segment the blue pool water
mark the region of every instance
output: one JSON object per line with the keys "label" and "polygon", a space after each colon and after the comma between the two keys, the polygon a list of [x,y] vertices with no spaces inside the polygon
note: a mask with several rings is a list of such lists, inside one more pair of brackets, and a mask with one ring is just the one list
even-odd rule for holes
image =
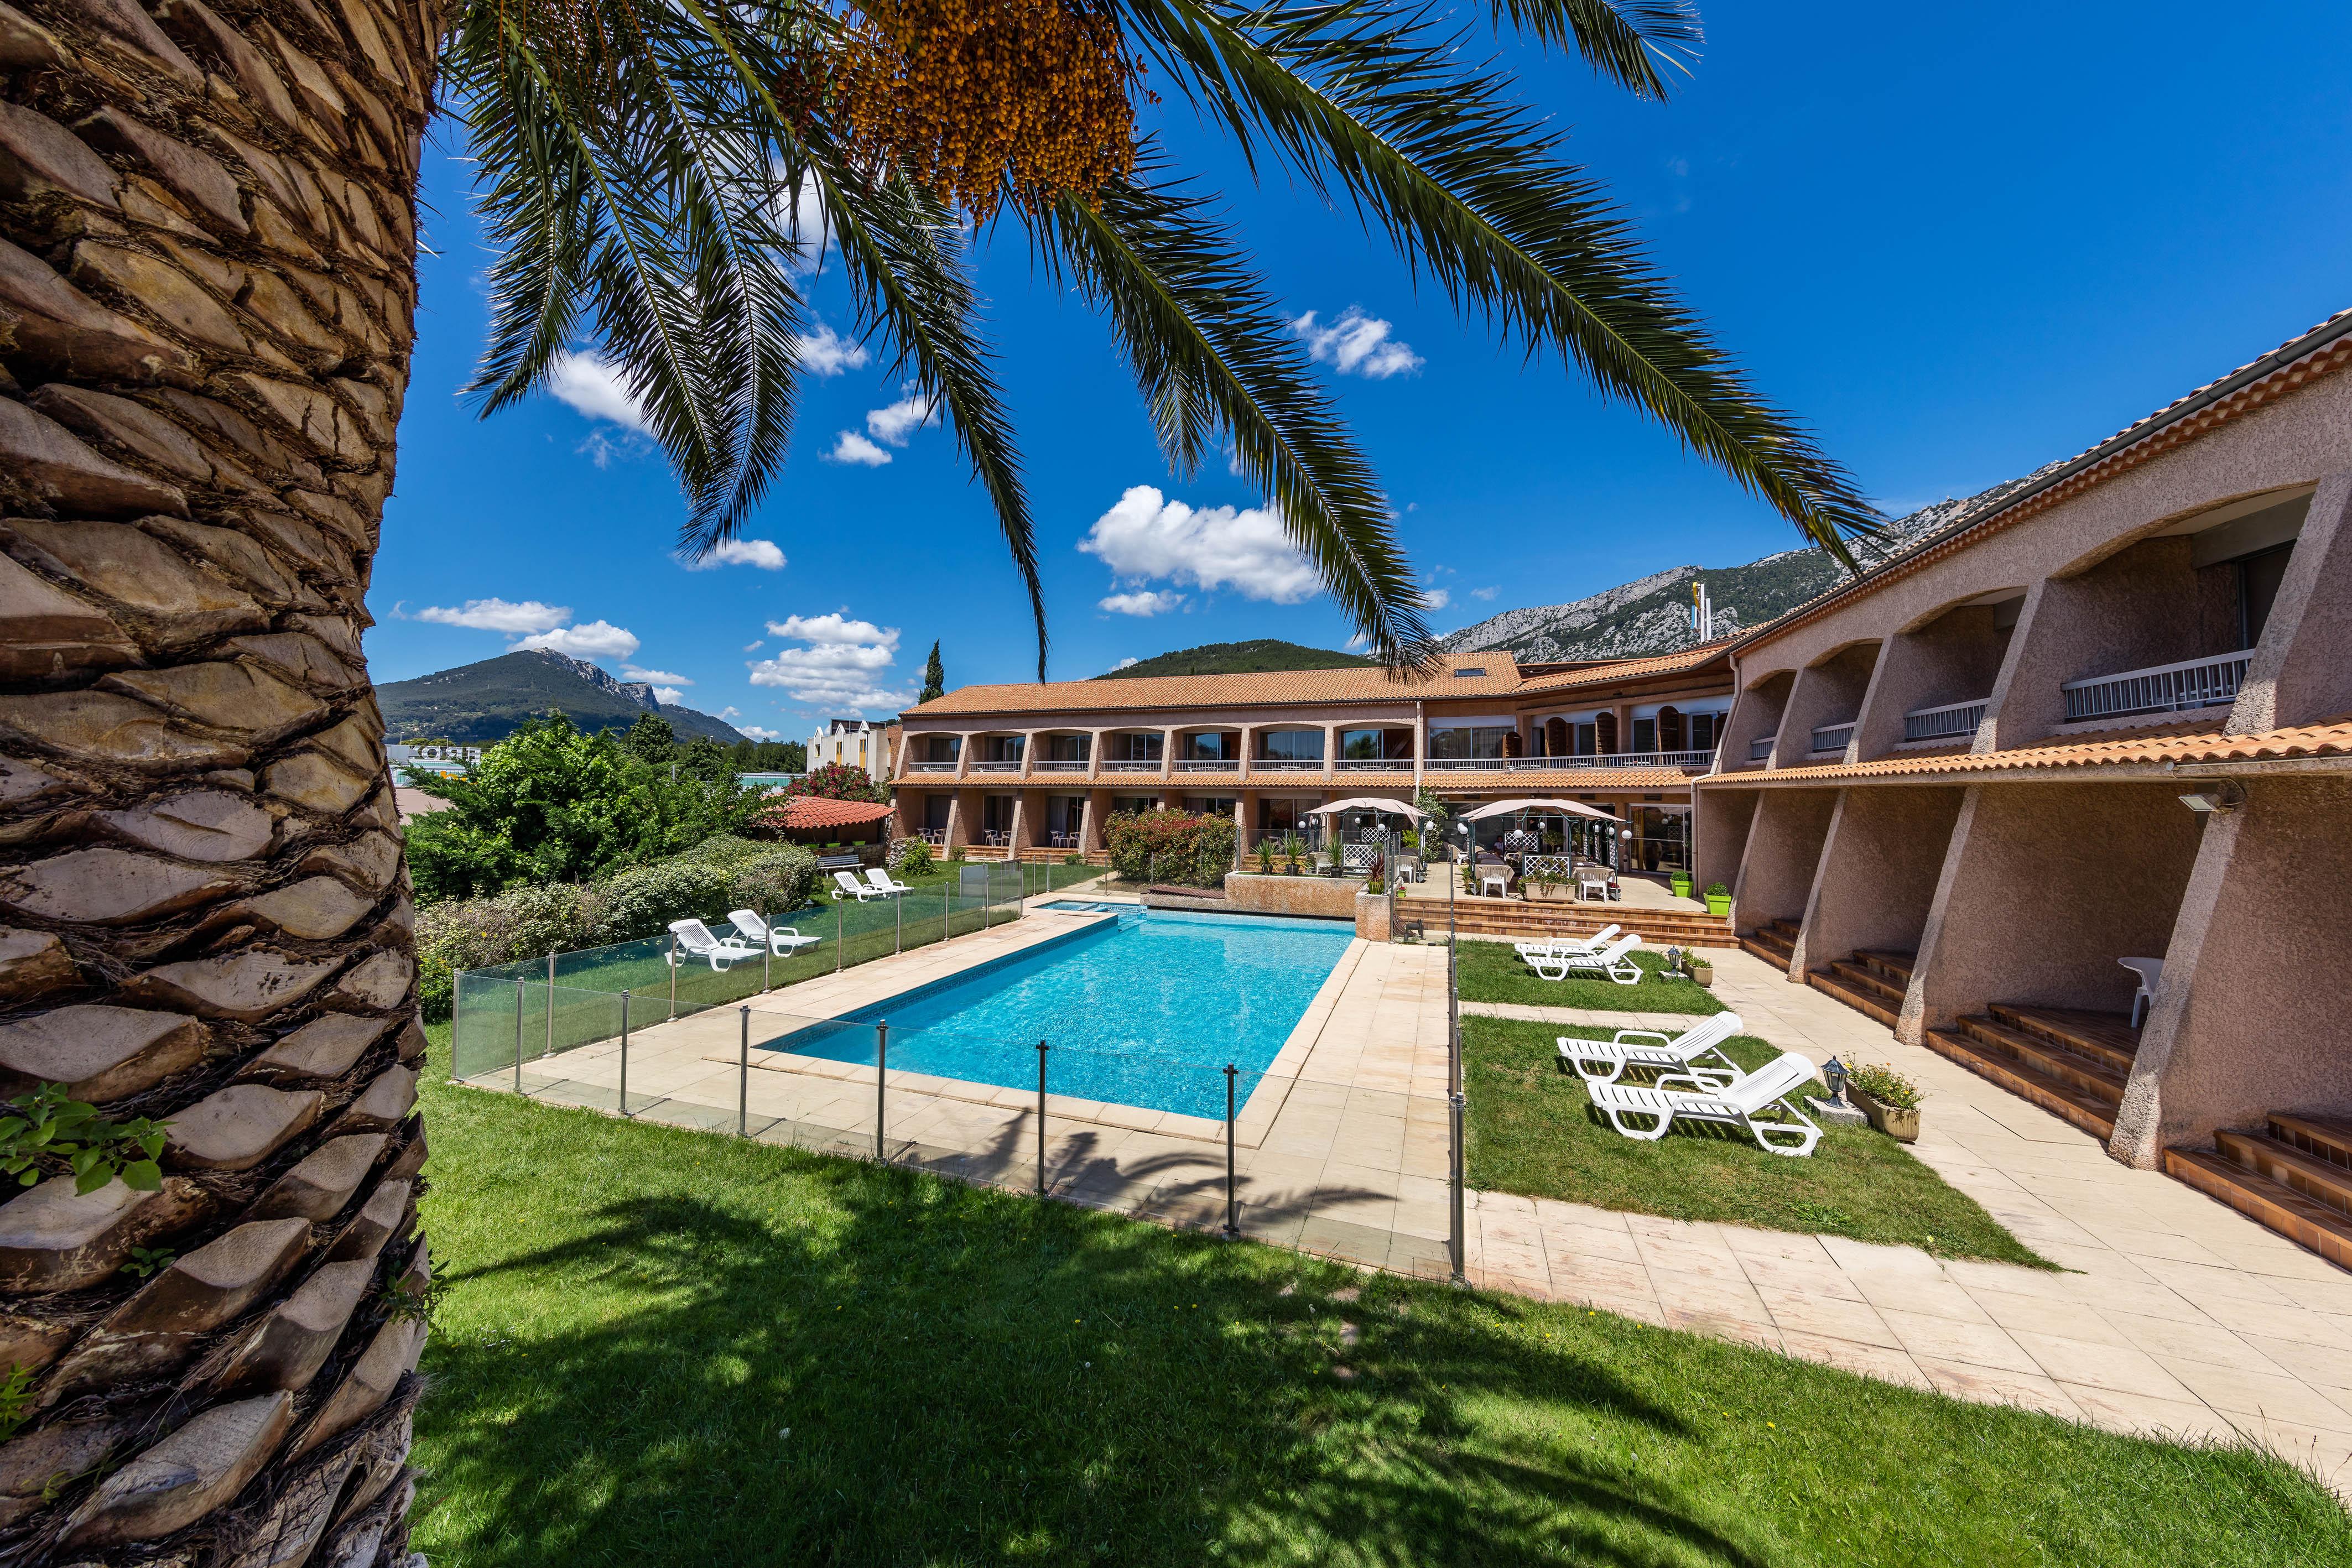
{"label": "blue pool water", "polygon": [[[973,1082],[1033,1090],[1037,1082],[1039,1040],[1047,1040],[1048,1088],[1053,1092],[1152,1109],[1222,1118],[1225,1103],[1224,1064],[1239,1067],[1238,1098],[1244,1101],[1349,945],[1353,928],[1343,923],[1138,910],[1129,904],[1119,918],[1058,943],[884,1001],[848,1016],[866,1025],[887,1018],[890,1067]],[[811,1031],[775,1041],[775,1047],[836,1060],[873,1061],[871,1030]]]}

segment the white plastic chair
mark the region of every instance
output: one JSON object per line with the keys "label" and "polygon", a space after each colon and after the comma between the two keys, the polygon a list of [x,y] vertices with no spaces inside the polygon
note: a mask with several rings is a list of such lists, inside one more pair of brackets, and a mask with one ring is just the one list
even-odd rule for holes
{"label": "white plastic chair", "polygon": [[[1741,1078],[1741,1069],[1719,1048],[1740,1030],[1741,1022],[1737,1014],[1724,1011],[1704,1019],[1675,1038],[1655,1030],[1621,1030],[1610,1042],[1570,1037],[1556,1037],[1559,1057],[1591,1086],[1616,1082],[1629,1065],[1675,1070],[1710,1088],[1721,1088]],[[1702,1057],[1713,1057],[1722,1066],[1702,1068],[1696,1064]],[[1653,1040],[1656,1044],[1636,1043]]]}
{"label": "white plastic chair", "polygon": [[867,884],[887,894],[901,894],[912,891],[908,885],[894,880],[886,870],[879,868],[870,868],[865,873]]}
{"label": "white plastic chair", "polygon": [[1580,971],[1601,974],[1618,984],[1630,987],[1640,983],[1643,972],[1630,955],[1640,940],[1638,935],[1628,931],[1607,947],[1589,952],[1564,952],[1554,956],[1530,960],[1538,977],[1549,981],[1563,981],[1572,973]]}
{"label": "white plastic chair", "polygon": [[[1663,1138],[1675,1118],[1740,1125],[1766,1151],[1790,1157],[1809,1156],[1821,1137],[1821,1130],[1799,1111],[1790,1096],[1815,1075],[1812,1062],[1801,1055],[1787,1052],[1759,1070],[1722,1084],[1708,1084],[1694,1074],[1666,1074],[1650,1088],[1619,1083],[1588,1084],[1590,1098],[1622,1135],[1649,1142]],[[1633,1124],[1628,1118],[1654,1120],[1652,1128]],[[1692,1085],[1688,1091],[1667,1086],[1678,1082]],[[1764,1114],[1777,1103],[1781,1115]]]}
{"label": "white plastic chair", "polygon": [[888,893],[861,881],[848,870],[836,870],[832,873],[838,886],[832,895],[837,901],[845,897],[854,897],[862,902],[891,896]]}
{"label": "white plastic chair", "polygon": [[802,948],[819,944],[823,938],[813,936],[803,936],[793,926],[770,926],[756,912],[747,909],[730,911],[729,918],[739,933],[755,943],[765,943],[774,956],[787,956]]}
{"label": "white plastic chair", "polygon": [[2130,1022],[2132,1029],[2140,1028],[2152,1003],[2154,994],[2159,984],[2165,965],[2163,959],[2149,957],[2126,957],[2116,960],[2120,965],[2138,976],[2139,983],[2131,1009]]}
{"label": "white plastic chair", "polygon": [[668,928],[676,940],[665,956],[671,967],[681,967],[692,957],[707,958],[712,970],[723,973],[736,962],[761,957],[761,950],[730,938],[723,941],[714,936],[699,919],[685,919],[670,923]]}

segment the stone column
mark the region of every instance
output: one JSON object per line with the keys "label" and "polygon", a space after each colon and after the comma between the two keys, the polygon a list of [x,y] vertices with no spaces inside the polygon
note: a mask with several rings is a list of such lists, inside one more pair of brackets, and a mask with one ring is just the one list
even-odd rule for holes
{"label": "stone column", "polygon": [[1335,777],[1338,760],[1337,755],[1339,727],[1335,724],[1327,724],[1322,727],[1324,742],[1323,750],[1323,778],[1328,782]]}
{"label": "stone column", "polygon": [[956,779],[961,781],[968,778],[976,737],[973,732],[962,732],[958,736]]}
{"label": "stone column", "polygon": [[2228,723],[2230,734],[2252,734],[2309,724],[2352,709],[2352,471],[2328,475],[2314,496],[2276,600]]}
{"label": "stone column", "polygon": [[1089,781],[1099,779],[1102,776],[1103,755],[1109,730],[1097,728],[1090,731],[1088,756],[1088,768],[1086,776]]}
{"label": "stone column", "polygon": [[1177,753],[1179,731],[1172,727],[1162,730],[1163,743],[1162,765],[1160,777],[1164,779],[1173,777]]}
{"label": "stone column", "polygon": [[1424,702],[1417,699],[1414,705],[1413,735],[1413,787],[1416,801],[1424,789],[1425,767],[1428,734]]}
{"label": "stone column", "polygon": [[1017,777],[1026,779],[1034,776],[1036,758],[1035,749],[1039,731],[1031,730],[1023,732],[1022,765]]}
{"label": "stone column", "polygon": [[1239,777],[1245,781],[1251,777],[1251,765],[1257,726],[1245,724],[1240,727],[1239,737]]}
{"label": "stone column", "polygon": [[951,853],[955,849],[969,846],[971,827],[968,791],[958,789],[949,792],[950,807],[944,836],[943,852]]}

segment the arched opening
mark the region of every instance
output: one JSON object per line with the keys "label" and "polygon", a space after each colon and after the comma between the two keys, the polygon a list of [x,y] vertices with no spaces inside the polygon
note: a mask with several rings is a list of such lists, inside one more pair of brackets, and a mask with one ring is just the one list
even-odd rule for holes
{"label": "arched opening", "polygon": [[1659,749],[1663,752],[1679,752],[1687,749],[1685,719],[1682,712],[1672,705],[1659,709],[1657,719]]}
{"label": "arched opening", "polygon": [[1564,718],[1553,717],[1544,722],[1545,754],[1555,757],[1570,755],[1571,750],[1570,727]]}
{"label": "arched opening", "polygon": [[1619,750],[1617,720],[1614,712],[1604,711],[1597,716],[1595,721],[1595,736],[1598,753],[1603,755],[1616,754]]}

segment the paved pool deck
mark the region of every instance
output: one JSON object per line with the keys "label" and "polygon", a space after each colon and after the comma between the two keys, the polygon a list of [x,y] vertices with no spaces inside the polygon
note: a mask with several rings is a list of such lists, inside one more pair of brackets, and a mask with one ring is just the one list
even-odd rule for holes
{"label": "paved pool deck", "polygon": [[[1474,1284],[1714,1335],[1962,1398],[2029,1406],[2105,1428],[2195,1441],[2252,1438],[2304,1465],[2352,1500],[2352,1275],[2165,1176],[2117,1165],[2091,1137],[1738,950],[1715,954],[1717,991],[1753,1034],[1822,1061],[1832,1053],[1887,1061],[1927,1089],[1924,1133],[1912,1152],[2066,1272],[2056,1273],[1814,1236],[1658,1218],[1499,1193],[1466,1194],[1467,1276]],[[1244,1107],[1235,1133],[1241,1229],[1255,1239],[1369,1266],[1433,1277],[1448,1272],[1445,951],[1442,946],[1351,944]],[[1026,950],[1106,918],[1033,909],[1023,920],[754,998],[752,1068],[739,1065],[743,1015],[730,1008],[637,1031],[631,1043],[628,1113],[756,1137],[869,1157],[875,1154],[875,1070],[756,1049],[757,1040]],[[1043,1186],[1060,1198],[1195,1228],[1223,1224],[1226,1153],[1222,1123],[1049,1095]],[[882,1150],[892,1160],[1025,1192],[1038,1187],[1036,1094],[891,1071]],[[618,1047],[607,1043],[524,1065],[527,1093],[612,1111],[618,1088]],[[1465,1010],[1629,1028],[1680,1024],[1651,1015],[1472,1005]],[[1562,1080],[1563,1111],[1581,1110],[1576,1085]],[[475,1082],[510,1090],[511,1069]]]}

